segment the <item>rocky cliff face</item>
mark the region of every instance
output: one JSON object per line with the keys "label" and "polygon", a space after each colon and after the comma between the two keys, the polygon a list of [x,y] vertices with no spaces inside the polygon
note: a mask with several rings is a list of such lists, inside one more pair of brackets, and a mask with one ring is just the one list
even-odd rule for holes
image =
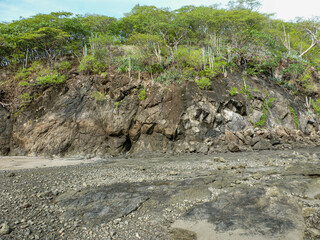
{"label": "rocky cliff face", "polygon": [[[320,141],[318,135],[319,125],[317,117],[308,110],[302,97],[290,95],[286,90],[270,81],[265,79],[249,78],[244,83],[240,76],[236,74],[223,78],[218,78],[212,84],[211,91],[199,90],[195,82],[187,82],[180,85],[164,85],[148,80],[131,80],[126,76],[110,76],[106,78],[75,75],[63,86],[51,87],[43,91],[41,95],[26,106],[21,114],[14,116],[8,108],[0,107],[0,154],[5,155],[83,155],[87,156],[126,153],[158,152],[175,153],[189,152],[238,151],[254,149],[268,149],[289,147],[294,144],[317,145]],[[265,129],[254,128],[254,124],[265,118]],[[142,88],[146,90],[146,99],[139,100],[138,95]],[[239,93],[233,96],[229,94],[230,87],[237,87]]]}

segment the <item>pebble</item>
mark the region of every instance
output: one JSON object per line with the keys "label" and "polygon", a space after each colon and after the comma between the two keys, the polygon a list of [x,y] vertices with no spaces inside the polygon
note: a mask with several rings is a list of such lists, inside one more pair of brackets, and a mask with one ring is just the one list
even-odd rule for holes
{"label": "pebble", "polygon": [[306,218],[312,216],[317,210],[317,209],[309,207],[304,208],[302,210],[302,214],[304,218]]}
{"label": "pebble", "polygon": [[27,202],[24,202],[22,206],[23,208],[27,208],[31,207],[31,204]]}
{"label": "pebble", "polygon": [[311,234],[315,237],[320,237],[320,230],[313,228],[309,228],[311,229],[308,229]]}
{"label": "pebble", "polygon": [[222,157],[215,157],[213,158],[214,162],[225,162],[225,159]]}
{"label": "pebble", "polygon": [[6,223],[2,223],[4,224],[1,224],[0,233],[0,235],[4,235],[9,234],[11,230],[10,226]]}
{"label": "pebble", "polygon": [[7,177],[13,177],[17,175],[13,172],[11,172],[7,174]]}

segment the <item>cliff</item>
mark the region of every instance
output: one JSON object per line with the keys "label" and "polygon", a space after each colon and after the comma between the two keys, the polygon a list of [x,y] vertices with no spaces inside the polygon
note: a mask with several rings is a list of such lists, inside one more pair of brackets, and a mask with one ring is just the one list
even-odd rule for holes
{"label": "cliff", "polygon": [[74,72],[66,83],[49,87],[41,90],[37,97],[27,103],[19,112],[13,111],[11,106],[0,106],[0,151],[2,155],[58,155],[65,156],[78,155],[91,156],[112,154],[156,152],[167,153],[209,152],[239,151],[289,148],[295,146],[311,146],[318,145],[320,141],[318,134],[319,126],[318,118],[312,113],[303,97],[290,94],[288,90],[266,78],[248,77],[244,80],[241,75],[236,73],[225,76],[220,75],[212,81],[210,90],[200,90],[195,82],[187,81],[180,84],[164,85],[146,78],[124,74],[111,74],[106,77],[83,75]]}

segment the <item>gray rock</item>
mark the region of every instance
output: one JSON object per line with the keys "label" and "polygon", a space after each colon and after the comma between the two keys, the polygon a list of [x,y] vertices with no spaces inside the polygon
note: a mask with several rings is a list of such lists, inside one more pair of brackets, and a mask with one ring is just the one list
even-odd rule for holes
{"label": "gray rock", "polygon": [[57,203],[67,208],[67,210],[63,216],[67,219],[77,217],[77,218],[81,217],[89,225],[93,225],[100,221],[108,222],[121,217],[127,215],[135,210],[144,202],[149,198],[147,192],[140,192],[130,185],[127,186],[120,184],[107,187],[90,188],[80,191],[73,191],[62,194],[56,200]]}
{"label": "gray rock", "polygon": [[240,131],[244,129],[247,125],[247,124],[243,117],[239,114],[234,112],[227,109],[226,109],[222,112],[224,112],[224,116],[226,120],[227,124],[227,129],[230,131]]}
{"label": "gray rock", "polygon": [[253,149],[256,150],[266,150],[270,149],[272,145],[271,144],[268,140],[264,139],[260,139],[257,143],[253,145]]}
{"label": "gray rock", "polygon": [[[229,236],[227,239],[290,239],[303,239],[305,226],[300,212],[301,210],[299,204],[275,187],[271,188],[261,188],[244,186],[233,191],[228,191],[219,195],[216,201],[202,204],[193,208],[184,215],[171,226],[192,231],[197,234],[199,239],[218,239]],[[232,233],[232,238],[230,236]]]}
{"label": "gray rock", "polygon": [[10,227],[7,223],[3,223],[2,225],[1,223],[0,234],[1,235],[5,235],[10,233],[11,232],[11,228]]}
{"label": "gray rock", "polygon": [[229,151],[232,152],[241,152],[241,150],[239,146],[237,144],[233,143],[229,143],[228,148]]}

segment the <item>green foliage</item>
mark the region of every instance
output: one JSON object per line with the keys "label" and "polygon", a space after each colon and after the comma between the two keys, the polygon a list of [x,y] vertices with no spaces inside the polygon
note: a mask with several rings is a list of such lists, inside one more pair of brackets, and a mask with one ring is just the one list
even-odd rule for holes
{"label": "green foliage", "polygon": [[[254,127],[263,128],[265,128],[267,124],[268,113],[268,109],[272,106],[276,99],[277,98],[268,98],[266,101],[266,96],[264,99],[263,97],[263,102],[262,106],[263,110],[263,114],[258,122],[254,122]],[[270,94],[267,94],[267,98],[269,95]]]}
{"label": "green foliage", "polygon": [[197,83],[197,84],[199,88],[200,89],[204,90],[208,90],[211,89],[211,85],[212,83],[210,79],[205,77],[203,77],[197,80],[194,81]]}
{"label": "green foliage", "polygon": [[202,77],[212,78],[215,77],[216,73],[214,70],[207,68],[206,69],[199,72],[199,76]]}
{"label": "green foliage", "polygon": [[22,87],[26,87],[30,86],[30,83],[26,81],[21,81],[21,83],[20,81],[18,85]]}
{"label": "green foliage", "polygon": [[199,70],[202,68],[204,63],[203,60],[202,54],[200,50],[195,50],[185,47],[179,47],[177,51],[174,54],[174,58],[178,67],[182,69],[188,67],[195,68],[193,69]]}
{"label": "green foliage", "polygon": [[83,57],[78,68],[78,69],[80,72],[93,73],[100,73],[106,70],[106,64],[100,61],[93,56],[91,55],[87,55]]}
{"label": "green foliage", "polygon": [[167,70],[166,72],[162,73],[156,78],[154,80],[158,82],[162,83],[166,85],[173,82],[180,81],[181,79],[181,77],[179,73],[175,70]]}
{"label": "green foliage", "polygon": [[[0,67],[7,67],[14,72],[21,68],[16,74],[16,78],[20,86],[33,85],[36,78],[43,79],[39,82],[56,82],[58,77],[52,70],[53,80],[46,76],[38,76],[38,72],[45,68],[41,62],[37,67],[37,60],[42,59],[46,66],[53,67],[54,63],[72,57],[80,60],[79,71],[89,74],[97,74],[104,73],[115,65],[119,72],[129,72],[129,78],[134,76],[131,72],[144,72],[157,81],[167,84],[174,81],[193,80],[199,77],[200,82],[207,78],[212,80],[219,74],[243,70],[249,75],[259,75],[276,76],[277,83],[281,84],[293,93],[315,94],[314,75],[310,69],[320,72],[320,46],[316,45],[305,54],[301,54],[312,45],[312,35],[307,29],[316,34],[320,26],[319,19],[298,19],[294,22],[289,22],[273,19],[271,15],[260,13],[256,11],[260,4],[259,0],[234,0],[229,2],[229,7],[224,9],[216,5],[204,6],[186,6],[172,11],[166,8],[158,8],[154,6],[143,6],[137,5],[121,19],[98,15],[77,15],[67,12],[55,12],[48,14],[39,14],[29,18],[24,18],[8,23],[0,23]],[[64,75],[71,66],[66,62],[61,62],[53,69]],[[250,89],[245,86],[239,92],[251,98]]]}
{"label": "green foliage", "polygon": [[40,71],[43,67],[43,64],[41,62],[37,61],[33,61],[31,65],[28,69],[29,71],[36,72]]}
{"label": "green foliage", "polygon": [[195,79],[196,75],[197,77],[197,72],[192,68],[190,67],[188,68],[184,68],[182,71],[182,72],[181,76],[183,80],[191,81],[191,80]]}
{"label": "green foliage", "polygon": [[276,98],[269,98],[268,100],[267,98],[267,103],[266,104],[268,107],[272,107],[273,103],[275,102]]}
{"label": "green foliage", "polygon": [[253,97],[251,93],[251,90],[249,86],[244,85],[241,89],[240,92],[242,94],[246,96],[247,96],[248,99],[254,98]]}
{"label": "green foliage", "polygon": [[146,99],[146,90],[147,89],[143,88],[141,89],[140,90],[138,96],[139,100],[143,101],[144,100]]}
{"label": "green foliage", "polygon": [[15,80],[19,81],[21,80],[26,81],[29,77],[31,75],[31,71],[28,69],[22,69],[18,71],[15,75]]}
{"label": "green foliage", "polygon": [[231,87],[231,88],[228,92],[230,96],[234,96],[238,94],[238,88],[234,87]]}
{"label": "green foliage", "polygon": [[282,74],[286,74],[293,77],[293,78],[297,78],[299,75],[303,73],[305,68],[304,64],[300,63],[293,63],[288,66],[288,68],[284,69],[282,72]]}
{"label": "green foliage", "polygon": [[143,63],[143,59],[135,56],[133,57],[127,56],[123,56],[125,57],[121,57],[117,58],[118,70],[119,73],[123,73],[131,71],[144,72],[151,71],[151,72],[156,69],[157,69],[157,65],[155,64],[152,66],[148,66],[144,61]]}
{"label": "green foliage", "polygon": [[254,127],[263,128],[265,128],[267,123],[267,120],[268,112],[267,108],[263,107],[263,110],[264,112],[259,121],[254,123]]}
{"label": "green foliage", "polygon": [[295,122],[297,130],[299,127],[299,121],[295,111],[292,107],[289,107],[290,112],[293,117],[294,122]]}
{"label": "green foliage", "polygon": [[50,85],[54,84],[54,85],[58,84],[62,84],[65,83],[66,79],[66,76],[59,73],[55,71],[52,72],[47,70],[42,72],[41,72],[36,79],[36,83],[42,86],[46,85]]}
{"label": "green foliage", "polygon": [[63,62],[59,62],[55,67],[58,71],[63,72],[67,71],[67,70],[71,69],[71,63],[67,61],[61,61]]}
{"label": "green foliage", "polygon": [[96,92],[92,93],[92,97],[98,102],[106,99],[106,95],[99,91],[94,91]]}
{"label": "green foliage", "polygon": [[320,117],[320,99],[316,100],[318,101],[312,100],[311,102],[314,113],[319,117]]}
{"label": "green foliage", "polygon": [[31,97],[29,93],[24,93],[19,95],[18,96],[18,97],[21,101],[23,106],[24,105],[26,104],[30,101]]}

